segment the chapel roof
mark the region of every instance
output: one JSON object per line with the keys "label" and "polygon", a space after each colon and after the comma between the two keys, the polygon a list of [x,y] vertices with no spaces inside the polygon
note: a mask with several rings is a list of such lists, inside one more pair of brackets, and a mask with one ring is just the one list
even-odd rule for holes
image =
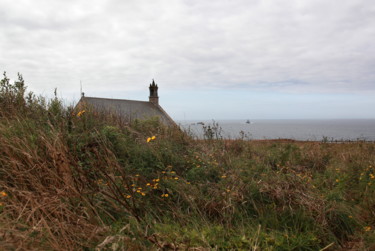
{"label": "chapel roof", "polygon": [[80,101],[84,103],[92,106],[99,111],[110,112],[130,120],[138,119],[142,120],[157,116],[163,124],[170,126],[175,124],[171,117],[162,109],[160,105],[151,102],[145,101],[141,101],[122,99],[114,99],[93,97],[89,97],[83,96]]}

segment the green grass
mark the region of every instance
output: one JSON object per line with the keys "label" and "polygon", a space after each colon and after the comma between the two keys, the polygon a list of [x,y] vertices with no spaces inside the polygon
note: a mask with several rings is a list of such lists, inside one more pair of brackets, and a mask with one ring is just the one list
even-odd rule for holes
{"label": "green grass", "polygon": [[[110,114],[99,114],[86,107],[86,113],[76,116],[81,111],[63,107],[57,98],[49,101],[29,94],[27,98],[22,76],[16,84],[11,84],[5,77],[0,84],[0,193],[0,245],[6,249],[79,249],[92,250],[96,248],[113,250],[140,249],[192,249],[277,250],[353,250],[372,250],[375,246],[375,144],[370,142],[357,142],[335,144],[324,142],[224,140],[218,134],[203,140],[195,140],[177,128],[166,128],[155,118],[145,121],[122,121]],[[153,136],[157,139],[147,142],[148,138]]]}

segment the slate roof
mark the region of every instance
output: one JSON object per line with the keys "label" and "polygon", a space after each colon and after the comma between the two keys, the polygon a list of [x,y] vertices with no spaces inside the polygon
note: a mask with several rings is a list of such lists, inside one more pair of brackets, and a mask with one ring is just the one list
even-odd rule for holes
{"label": "slate roof", "polygon": [[91,97],[82,97],[79,103],[83,103],[92,106],[99,111],[110,112],[130,120],[140,119],[141,120],[147,119],[151,117],[158,116],[163,124],[170,126],[175,125],[175,123],[169,115],[158,105],[151,102],[145,101],[140,101],[121,99],[114,99]]}

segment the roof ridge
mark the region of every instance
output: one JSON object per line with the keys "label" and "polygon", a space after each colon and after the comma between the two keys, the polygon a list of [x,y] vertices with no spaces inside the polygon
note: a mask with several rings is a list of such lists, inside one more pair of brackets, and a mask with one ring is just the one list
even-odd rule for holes
{"label": "roof ridge", "polygon": [[128,101],[139,102],[148,103],[152,103],[148,101],[137,100],[123,99],[106,98],[94,97],[90,97],[86,96],[82,98],[85,98],[83,99],[88,98],[95,99],[108,100],[123,101]]}

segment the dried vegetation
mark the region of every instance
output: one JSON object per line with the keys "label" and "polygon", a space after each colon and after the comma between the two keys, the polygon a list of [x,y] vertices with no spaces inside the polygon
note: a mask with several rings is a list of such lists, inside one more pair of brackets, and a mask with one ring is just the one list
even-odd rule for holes
{"label": "dried vegetation", "polygon": [[320,142],[221,140],[218,124],[211,129],[210,136],[204,140],[195,140],[176,128],[165,128],[155,119],[127,122],[108,114],[98,114],[89,110],[79,111],[64,107],[57,98],[48,101],[25,92],[24,82],[21,75],[16,83],[11,83],[5,75],[0,86],[0,246],[6,249],[37,250],[102,250],[137,250],[141,249],[168,250],[196,250],[219,249],[254,250],[369,250],[375,249],[375,144],[370,142],[359,142],[335,144]]}

